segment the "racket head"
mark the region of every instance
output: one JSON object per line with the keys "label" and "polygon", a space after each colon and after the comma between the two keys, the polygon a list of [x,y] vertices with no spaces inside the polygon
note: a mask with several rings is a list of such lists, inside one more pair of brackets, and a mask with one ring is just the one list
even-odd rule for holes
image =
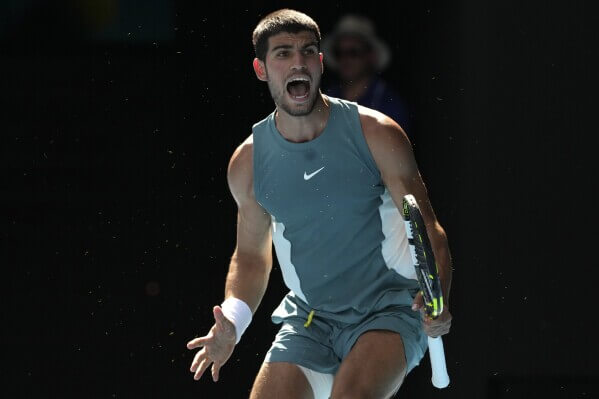
{"label": "racket head", "polygon": [[403,196],[402,214],[406,227],[406,231],[413,261],[416,271],[417,278],[423,295],[425,311],[428,316],[434,319],[438,317],[443,311],[443,296],[438,271],[438,266],[435,260],[433,251],[419,207],[414,196],[410,194]]}

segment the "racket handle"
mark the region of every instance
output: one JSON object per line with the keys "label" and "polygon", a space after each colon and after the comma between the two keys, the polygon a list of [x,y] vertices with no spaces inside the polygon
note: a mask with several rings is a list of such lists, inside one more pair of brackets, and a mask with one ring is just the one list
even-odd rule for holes
{"label": "racket handle", "polygon": [[432,371],[432,385],[440,389],[447,387],[450,381],[447,370],[442,338],[440,337],[428,337],[428,343],[431,367]]}

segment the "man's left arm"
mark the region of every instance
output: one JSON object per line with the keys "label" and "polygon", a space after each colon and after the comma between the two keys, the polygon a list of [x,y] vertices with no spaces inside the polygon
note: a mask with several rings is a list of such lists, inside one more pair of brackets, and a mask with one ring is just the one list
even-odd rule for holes
{"label": "man's left arm", "polygon": [[[409,140],[400,126],[391,119],[380,113],[360,106],[360,118],[365,138],[379,170],[383,181],[398,209],[402,209],[402,203],[404,195],[413,194],[419,205],[426,228],[439,269],[439,275],[443,292],[444,302],[444,310],[436,320],[424,319],[424,328],[429,336],[439,336],[449,332],[451,321],[451,315],[448,309],[452,272],[451,258],[446,235],[444,230],[438,221],[429,200],[426,188],[418,169]],[[415,300],[415,308],[422,309],[423,304],[422,295],[418,294]]]}

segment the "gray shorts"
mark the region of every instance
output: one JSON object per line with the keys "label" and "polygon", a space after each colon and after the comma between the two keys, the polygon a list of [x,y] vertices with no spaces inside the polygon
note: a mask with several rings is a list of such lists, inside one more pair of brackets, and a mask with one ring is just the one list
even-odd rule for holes
{"label": "gray shorts", "polygon": [[427,350],[427,336],[423,330],[419,312],[412,311],[410,307],[402,306],[389,306],[370,314],[356,324],[350,324],[320,317],[315,313],[309,326],[305,327],[309,314],[304,308],[298,306],[295,313],[286,316],[282,321],[282,325],[265,357],[265,362],[290,362],[321,373],[332,374],[336,373],[342,361],[346,357],[361,334],[367,331],[381,329],[399,333],[403,341],[408,374],[418,364]]}

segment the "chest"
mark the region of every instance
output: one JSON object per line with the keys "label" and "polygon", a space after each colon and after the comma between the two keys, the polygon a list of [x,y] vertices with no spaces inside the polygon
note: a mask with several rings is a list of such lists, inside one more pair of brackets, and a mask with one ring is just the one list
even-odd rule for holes
{"label": "chest", "polygon": [[361,212],[371,206],[370,202],[377,201],[384,190],[379,178],[370,171],[357,152],[350,147],[313,149],[295,152],[283,151],[270,153],[264,163],[264,167],[259,186],[258,200],[265,209],[279,221],[289,223],[316,218],[329,218],[345,212]]}

